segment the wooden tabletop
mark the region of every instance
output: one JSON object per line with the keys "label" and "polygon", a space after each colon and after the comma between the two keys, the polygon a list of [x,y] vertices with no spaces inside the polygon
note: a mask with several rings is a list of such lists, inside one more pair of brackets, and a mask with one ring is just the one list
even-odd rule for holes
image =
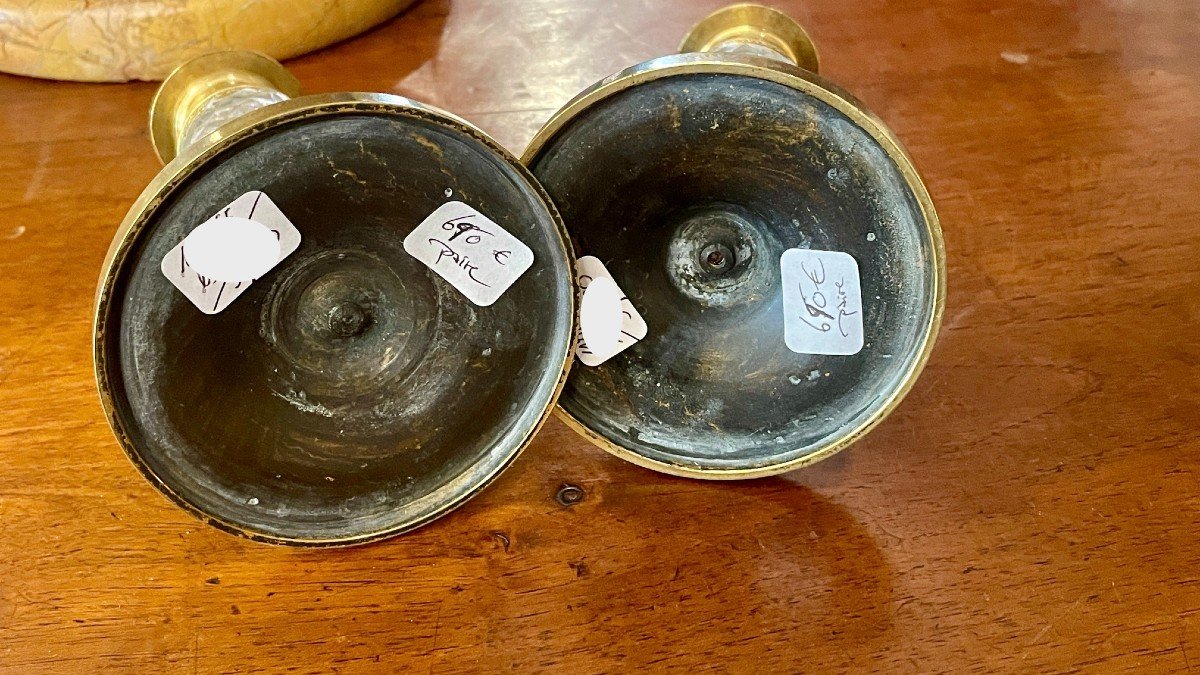
{"label": "wooden tabletop", "polygon": [[[82,85],[0,77],[0,669],[7,672],[456,671],[503,669],[601,672],[648,666],[774,672],[852,667],[909,671],[1117,669],[1185,670],[1200,664],[1200,486],[1196,472],[1200,394],[1200,7],[1193,0],[1121,2],[1007,0],[778,2],[807,26],[822,52],[824,73],[871,106],[906,143],[938,206],[945,232],[950,290],[943,332],[927,370],[897,412],[855,447],[819,465],[777,478],[733,484],[669,478],[610,457],[553,420],[510,470],[466,507],[414,533],[363,548],[302,551],[252,543],[201,525],[151,488],[124,457],[104,422],[92,377],[90,320],[98,267],[117,223],[158,169],[144,123],[153,85]],[[450,109],[482,126],[516,152],[573,92],[620,68],[673,50],[688,27],[719,1],[428,0],[373,32],[289,64],[308,91],[393,91]],[[554,501],[563,484],[580,485],[586,498],[567,508]]]}

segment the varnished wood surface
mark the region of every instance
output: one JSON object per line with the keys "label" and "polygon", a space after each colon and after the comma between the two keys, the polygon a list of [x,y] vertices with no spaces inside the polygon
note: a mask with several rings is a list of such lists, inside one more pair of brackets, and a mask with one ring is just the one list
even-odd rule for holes
{"label": "varnished wood surface", "polygon": [[[851,668],[908,671],[1187,670],[1200,664],[1200,488],[1196,473],[1200,395],[1200,12],[1190,0],[870,2],[779,2],[806,25],[822,52],[825,73],[861,98],[897,131],[922,171],[942,217],[949,257],[950,293],[942,337],[925,374],[895,415],[849,451],[812,468],[774,479],[720,485],[667,477],[621,463],[552,421],[510,471],[465,508],[410,535],[355,550],[293,550],[247,542],[199,525],[148,486],[121,453],[103,421],[90,370],[90,317],[97,270],[116,223],[158,168],[144,126],[152,85],[73,85],[0,77],[0,670],[7,672],[366,672],[498,670],[592,672],[671,667],[770,672]],[[480,124],[516,152],[571,93],[621,67],[673,50],[686,28],[717,1],[429,0],[369,34],[290,63],[308,91],[393,91],[444,106]],[[553,497],[564,482],[584,488],[584,502],[564,508]]]}

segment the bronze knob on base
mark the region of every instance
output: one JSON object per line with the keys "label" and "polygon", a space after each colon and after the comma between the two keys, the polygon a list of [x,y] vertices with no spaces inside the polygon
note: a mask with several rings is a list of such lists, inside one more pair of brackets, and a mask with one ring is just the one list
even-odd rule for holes
{"label": "bronze knob on base", "polygon": [[[803,29],[780,12],[754,5],[736,5],[709,16],[684,40],[684,53],[638,64],[588,88],[553,116],[531,143],[523,158],[558,204],[579,255],[597,256],[648,324],[647,336],[599,366],[574,368],[559,403],[565,420],[601,447],[638,464],[676,475],[722,479],[767,476],[810,464],[843,449],[881,421],[909,390],[932,350],[944,304],[945,268],[942,238],[933,203],[909,157],[885,125],[848,94],[816,74],[817,54]],[[832,331],[841,331],[850,347],[830,346]],[[860,298],[845,297],[852,282]]]}
{"label": "bronze knob on base", "polygon": [[[451,114],[395,95],[347,93],[298,96],[296,81],[269,57],[228,51],[189,61],[165,81],[153,105],[151,124],[155,148],[168,164],[139,197],[120,228],[104,265],[97,298],[94,349],[97,381],[108,420],[123,448],[149,481],[183,508],[223,530],[268,542],[318,546],[363,543],[428,523],[473,496],[513,461],[551,411],[569,366],[574,312],[573,257],[557,212],[525,167],[480,130]],[[183,255],[163,262],[191,231],[245,194],[263,194],[299,231],[299,246],[217,312],[203,312],[167,277],[190,274]],[[427,217],[451,200],[471,206],[529,248],[533,262],[491,305],[474,302],[406,250],[405,239]],[[234,292],[224,284],[203,287],[219,308],[218,291]]]}

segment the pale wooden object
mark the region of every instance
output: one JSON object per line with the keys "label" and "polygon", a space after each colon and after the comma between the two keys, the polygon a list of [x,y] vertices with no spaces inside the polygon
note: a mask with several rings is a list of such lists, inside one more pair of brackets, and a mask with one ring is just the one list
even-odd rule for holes
{"label": "pale wooden object", "polygon": [[0,0],[0,71],[54,79],[96,81],[154,80],[163,78],[176,65],[201,54],[221,49],[248,49],[262,52],[279,59],[300,55],[354,35],[388,19],[411,4],[414,0],[141,0]]}

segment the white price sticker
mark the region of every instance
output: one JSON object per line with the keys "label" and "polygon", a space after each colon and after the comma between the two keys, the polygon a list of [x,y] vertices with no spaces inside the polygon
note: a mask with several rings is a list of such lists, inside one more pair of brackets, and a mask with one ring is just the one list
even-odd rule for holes
{"label": "white price sticker", "polygon": [[441,206],[431,214],[404,239],[405,251],[429,267],[475,304],[481,306],[490,306],[532,265],[534,256],[531,249],[490,219],[465,203],[452,201]]}
{"label": "white price sticker", "polygon": [[[598,366],[635,343],[645,338],[648,331],[647,324],[612,277],[602,262],[594,256],[583,256],[576,261],[576,281],[583,294],[580,304],[580,314],[576,332],[576,349],[579,360],[587,366]],[[589,297],[588,290],[595,280],[605,279]],[[609,339],[608,332],[613,324],[619,324],[615,339]],[[589,344],[585,337],[585,327],[592,338],[593,344]],[[610,298],[615,298],[619,304],[612,303]]]}
{"label": "white price sticker", "polygon": [[[250,285],[298,248],[301,240],[301,234],[267,195],[260,191],[251,191],[244,194],[194,229],[163,258],[160,268],[165,277],[185,295],[198,309],[207,314],[216,314],[223,310],[248,289]],[[248,279],[218,278],[218,275],[251,275]]]}
{"label": "white price sticker", "polygon": [[858,353],[864,345],[863,315],[859,269],[854,257],[842,252],[796,249],[789,249],[781,256],[785,342],[790,351],[804,354],[851,355]]}

